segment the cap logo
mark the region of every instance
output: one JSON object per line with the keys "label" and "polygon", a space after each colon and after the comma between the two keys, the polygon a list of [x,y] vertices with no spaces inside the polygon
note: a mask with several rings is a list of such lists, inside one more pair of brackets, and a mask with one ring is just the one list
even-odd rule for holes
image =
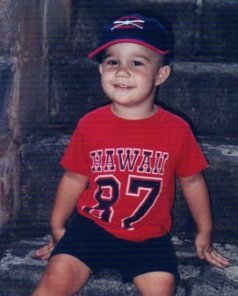
{"label": "cap logo", "polygon": [[143,28],[143,24],[146,22],[143,20],[139,19],[135,17],[124,17],[120,19],[113,22],[113,27],[112,25],[111,31],[115,30],[116,29],[123,29],[134,28],[138,28],[142,30]]}

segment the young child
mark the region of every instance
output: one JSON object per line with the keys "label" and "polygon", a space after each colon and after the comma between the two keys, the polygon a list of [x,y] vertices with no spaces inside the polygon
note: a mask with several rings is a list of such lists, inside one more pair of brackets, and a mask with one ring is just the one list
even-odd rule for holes
{"label": "young child", "polygon": [[[37,252],[38,256],[46,259],[50,256],[49,264],[39,285],[33,293],[34,296],[57,295],[73,295],[83,287],[92,272],[97,272],[104,268],[113,268],[119,270],[124,281],[133,280],[140,294],[146,296],[161,295],[165,296],[174,295],[179,278],[176,256],[170,238],[171,222],[171,210],[173,205],[175,182],[175,175],[179,180],[186,200],[196,223],[198,232],[195,241],[198,256],[219,267],[229,266],[229,261],[214,250],[211,243],[212,222],[207,188],[201,171],[207,167],[207,163],[187,123],[180,118],[154,104],[156,89],[170,76],[170,66],[165,62],[170,51],[169,35],[159,20],[138,14],[130,14],[115,20],[104,28],[100,45],[88,57],[98,59],[102,86],[111,103],[87,114],[80,120],[61,162],[66,171],[60,182],[51,218],[51,224],[53,240]],[[76,206],[77,213],[68,226],[67,223]]]}

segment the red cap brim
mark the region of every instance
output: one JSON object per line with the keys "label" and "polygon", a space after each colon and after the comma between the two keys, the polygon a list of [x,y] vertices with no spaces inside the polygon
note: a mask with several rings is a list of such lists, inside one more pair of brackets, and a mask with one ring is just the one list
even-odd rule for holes
{"label": "red cap brim", "polygon": [[89,52],[88,58],[92,59],[93,58],[99,54],[101,52],[110,46],[113,45],[120,43],[133,43],[144,46],[145,47],[161,55],[165,55],[169,53],[169,50],[164,51],[157,48],[147,43],[140,40],[134,39],[126,38],[124,39],[117,39],[104,44],[100,46],[94,50],[90,53]]}

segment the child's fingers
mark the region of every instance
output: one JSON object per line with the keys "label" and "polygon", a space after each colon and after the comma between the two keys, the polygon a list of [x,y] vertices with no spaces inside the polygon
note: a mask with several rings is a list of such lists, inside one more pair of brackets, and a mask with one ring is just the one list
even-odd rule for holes
{"label": "child's fingers", "polygon": [[54,245],[53,240],[49,240],[51,241],[46,245],[42,247],[35,252],[36,257],[41,258],[39,259],[43,259],[45,260],[49,258],[52,251],[54,249]]}
{"label": "child's fingers", "polygon": [[49,255],[50,255],[51,250],[52,249],[47,246],[43,247],[41,249],[37,250],[35,254],[36,254],[37,257],[44,259]]}
{"label": "child's fingers", "polygon": [[230,265],[229,259],[226,258],[220,254],[214,249],[212,249],[210,253],[212,263],[219,267],[226,267]]}
{"label": "child's fingers", "polygon": [[50,256],[51,252],[48,252],[48,253],[41,256],[40,259],[44,260],[48,260]]}
{"label": "child's fingers", "polygon": [[228,259],[224,257],[215,250],[216,249],[211,248],[202,250],[202,248],[198,250],[198,254],[199,258],[207,260],[210,263],[218,267],[222,267],[220,268],[226,267],[230,265],[229,259]]}

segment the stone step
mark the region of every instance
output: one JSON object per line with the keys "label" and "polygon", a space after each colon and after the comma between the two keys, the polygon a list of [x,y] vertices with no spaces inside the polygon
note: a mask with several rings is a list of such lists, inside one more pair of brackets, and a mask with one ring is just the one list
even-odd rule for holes
{"label": "stone step", "polygon": [[[63,172],[59,165],[59,161],[69,140],[69,135],[62,135],[48,136],[44,135],[44,137],[37,136],[29,138],[27,143],[21,147],[21,193],[22,201],[20,213],[24,213],[24,215],[18,217],[17,224],[20,229],[26,229],[28,236],[37,229],[47,229],[49,221],[49,217],[54,199],[57,184]],[[237,179],[238,171],[238,146],[234,144],[221,144],[208,139],[202,138],[200,141],[203,150],[211,166],[206,171],[206,177],[208,181],[212,204],[215,223],[215,237],[228,242],[238,242],[238,226],[237,222],[238,202],[238,183]],[[184,232],[188,234],[194,231],[191,219],[184,200],[179,190],[177,190],[174,212],[174,229],[175,233]]]}
{"label": "stone step", "polygon": [[[157,99],[169,108],[175,111],[190,121],[198,134],[205,135],[212,135],[218,137],[237,137],[238,131],[238,127],[237,123],[238,117],[238,90],[237,86],[238,80],[238,64],[217,63],[175,62],[173,68],[172,74],[168,81],[161,88]],[[97,64],[84,59],[70,59],[53,60],[51,67],[50,108],[50,114],[49,123],[51,127],[75,126],[78,118],[91,109],[107,101],[101,89]]]}
{"label": "stone step", "polygon": [[[181,281],[176,293],[177,296],[237,296],[238,290],[238,245],[232,244],[214,244],[215,248],[225,256],[229,258],[231,262],[231,266],[223,270],[212,266],[198,259],[192,242],[187,240],[181,240],[173,236],[173,240],[178,258]],[[8,245],[0,260],[0,296],[28,296],[37,284],[47,263],[38,259],[34,255],[35,250],[46,243],[50,237],[46,236],[32,239],[19,240]],[[132,283],[123,284],[119,273],[115,270],[103,270],[97,275],[93,275],[89,280],[84,288],[77,296],[140,296]]]}
{"label": "stone step", "polygon": [[194,63],[190,62],[184,63],[174,63],[172,75],[160,90],[159,97],[159,101],[163,103],[168,107],[189,120],[197,134],[204,135],[211,135],[223,138],[230,137],[235,137],[237,140],[238,130],[238,102],[237,98],[238,94],[238,90],[237,86],[238,80],[238,64],[206,63]]}
{"label": "stone step", "polygon": [[134,1],[126,0],[122,1],[118,0],[114,1],[101,1],[99,6],[97,0],[88,1],[84,0],[79,3],[76,2],[71,5],[75,15],[74,34],[71,41],[76,55],[86,56],[97,44],[98,36],[102,26],[112,19],[119,16],[127,11],[137,11],[157,17],[163,16],[165,23],[169,24],[175,40],[174,46],[177,59],[200,58],[212,61],[219,60],[238,61],[237,31],[238,1],[224,1],[216,0],[212,1],[206,0],[152,0]]}

